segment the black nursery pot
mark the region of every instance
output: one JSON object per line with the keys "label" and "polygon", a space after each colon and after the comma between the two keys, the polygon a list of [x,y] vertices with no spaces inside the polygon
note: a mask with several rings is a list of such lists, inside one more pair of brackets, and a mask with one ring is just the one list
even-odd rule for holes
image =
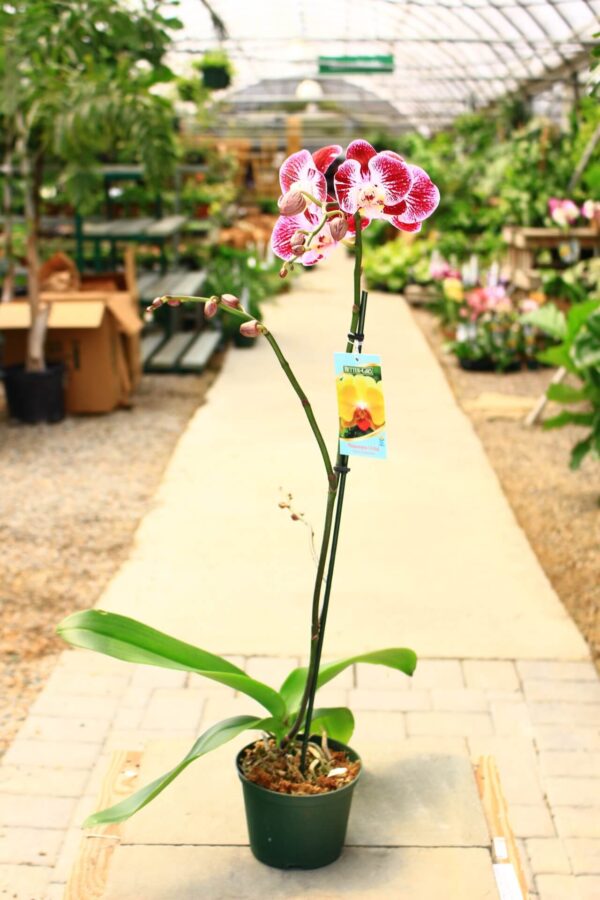
{"label": "black nursery pot", "polygon": [[[253,855],[261,862],[273,867],[284,869],[293,868],[316,869],[334,862],[341,854],[345,839],[353,792],[361,773],[349,784],[335,791],[314,795],[289,795],[268,790],[251,782],[243,775],[240,763],[245,750],[253,746],[254,741],[240,751],[236,759],[238,774],[242,783],[250,844]],[[344,751],[353,762],[360,759],[352,749],[341,743],[330,739],[328,743],[331,748]],[[319,738],[310,738],[318,744]]]}
{"label": "black nursery pot", "polygon": [[521,366],[519,362],[515,362],[510,364],[500,371],[495,362],[489,357],[485,357],[474,359],[459,357],[458,359],[459,365],[463,370],[475,372],[515,372],[520,370]]}
{"label": "black nursery pot", "polygon": [[43,372],[27,372],[23,366],[8,367],[4,373],[4,385],[9,416],[26,424],[47,423],[57,423],[65,418],[64,391],[64,365],[49,365]]}

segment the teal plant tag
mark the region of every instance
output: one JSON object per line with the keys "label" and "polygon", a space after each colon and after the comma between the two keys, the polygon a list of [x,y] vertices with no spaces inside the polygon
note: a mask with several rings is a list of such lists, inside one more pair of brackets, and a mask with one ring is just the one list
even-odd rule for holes
{"label": "teal plant tag", "polygon": [[339,420],[339,438],[340,454],[385,459],[387,455],[385,409],[381,368],[381,359],[378,355],[353,353],[335,353],[335,363],[336,385]]}

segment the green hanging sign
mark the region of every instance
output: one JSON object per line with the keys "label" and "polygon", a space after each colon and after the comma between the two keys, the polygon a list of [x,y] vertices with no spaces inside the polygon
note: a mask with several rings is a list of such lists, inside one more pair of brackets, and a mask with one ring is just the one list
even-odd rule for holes
{"label": "green hanging sign", "polygon": [[319,68],[319,74],[371,74],[392,73],[394,69],[394,56],[390,54],[380,55],[338,56],[319,56],[318,60]]}

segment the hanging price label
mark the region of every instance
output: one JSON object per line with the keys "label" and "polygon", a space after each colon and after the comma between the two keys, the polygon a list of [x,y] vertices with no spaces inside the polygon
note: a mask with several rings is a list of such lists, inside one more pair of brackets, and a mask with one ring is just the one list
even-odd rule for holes
{"label": "hanging price label", "polygon": [[339,423],[339,445],[341,454],[383,459],[387,457],[385,410],[380,356],[372,354],[335,353],[335,368]]}

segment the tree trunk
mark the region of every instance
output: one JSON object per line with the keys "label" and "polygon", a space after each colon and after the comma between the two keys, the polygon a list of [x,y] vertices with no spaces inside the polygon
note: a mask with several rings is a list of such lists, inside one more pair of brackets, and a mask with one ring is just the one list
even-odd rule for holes
{"label": "tree trunk", "polygon": [[15,266],[13,247],[12,191],[13,177],[13,151],[11,135],[8,135],[4,160],[5,174],[3,192],[4,232],[4,255],[6,266],[0,302],[8,302],[13,298],[14,290]]}
{"label": "tree trunk", "polygon": [[26,244],[28,295],[31,314],[31,325],[28,336],[26,366],[27,371],[45,371],[44,347],[49,309],[42,306],[40,299],[38,239],[33,200],[33,193],[31,180],[27,178],[25,191],[26,221],[26,229],[27,233]]}
{"label": "tree trunk", "polygon": [[28,293],[31,318],[31,326],[28,334],[25,366],[27,371],[45,371],[44,347],[49,311],[47,306],[43,307],[40,301],[39,277],[38,230],[39,213],[38,186],[39,177],[37,159],[34,170],[27,141],[27,131],[23,126],[21,145],[22,150],[21,165],[25,195],[26,249]]}

